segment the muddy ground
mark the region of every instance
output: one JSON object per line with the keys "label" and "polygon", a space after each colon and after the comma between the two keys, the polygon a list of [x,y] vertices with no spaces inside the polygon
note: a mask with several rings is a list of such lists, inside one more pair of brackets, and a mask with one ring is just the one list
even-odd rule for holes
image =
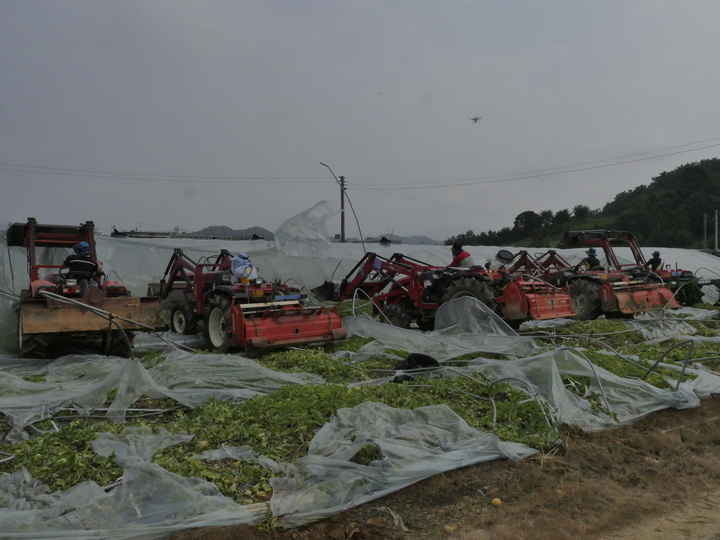
{"label": "muddy ground", "polygon": [[[393,494],[318,523],[297,530],[264,530],[242,526],[189,530],[173,536],[172,540],[303,540],[318,539],[341,540],[436,540],[440,538],[463,540],[569,540],[586,539],[609,540],[674,540],[685,538],[696,540],[720,540],[720,430],[720,397],[704,401],[700,408],[680,411],[670,410],[657,413],[630,426],[599,432],[587,433],[569,428],[562,429],[562,444],[550,452],[529,458],[520,463],[497,461],[461,469],[433,477]],[[501,506],[492,506],[492,498],[501,498]]]}

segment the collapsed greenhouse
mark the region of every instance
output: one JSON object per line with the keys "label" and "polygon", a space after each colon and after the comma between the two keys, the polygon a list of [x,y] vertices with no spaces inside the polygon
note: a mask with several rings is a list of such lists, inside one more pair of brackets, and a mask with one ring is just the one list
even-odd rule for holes
{"label": "collapsed greenhouse", "polygon": [[[600,337],[562,331],[570,321],[559,319],[513,329],[485,305],[467,296],[440,305],[432,330],[425,332],[386,325],[362,311],[362,298],[350,302],[343,323],[354,348],[336,344],[322,360],[332,367],[322,374],[283,367],[240,353],[224,355],[191,350],[202,346],[191,336],[163,333],[139,336],[132,358],[74,354],[49,361],[21,359],[15,355],[15,316],[10,298],[0,302],[0,409],[4,421],[0,484],[2,538],[161,538],[172,531],[215,525],[272,523],[281,527],[297,527],[391,493],[431,475],[496,459],[520,460],[535,453],[538,445],[552,445],[562,423],[590,431],[631,423],[658,410],[698,407],[700,401],[720,393],[719,339],[715,323],[718,289],[706,286],[703,307],[654,312],[613,322],[609,333],[625,336],[631,352],[615,345],[589,350]],[[274,241],[218,242],[182,239],[97,238],[98,258],[131,290],[140,292],[159,278],[174,249],[179,248],[199,259],[221,249],[248,253],[266,279],[292,282],[307,290],[349,271],[365,252],[363,244],[332,244],[324,225],[335,209],[322,203],[282,225]],[[238,428],[231,440],[199,441],[190,421],[193,411],[214,407],[217,425],[235,418],[222,404],[253,404],[276,395],[291,403],[299,389],[308,392],[321,388],[352,396],[307,435],[306,454],[281,462],[272,448],[283,441],[248,444],[263,437]],[[36,445],[67,433],[82,426],[89,450],[80,457],[60,457],[53,462],[54,471],[66,470],[60,460],[74,461],[78,482],[58,488],[36,478],[30,471],[49,467],[51,449]],[[697,251],[663,249],[665,259],[710,279],[720,278],[720,259]],[[2,246],[3,289],[9,298],[23,287],[24,253]],[[225,468],[213,479],[211,464],[255,467],[268,482],[234,486]],[[401,246],[406,255],[441,265],[450,261],[446,246]],[[480,418],[465,417],[437,395],[460,395]],[[113,464],[113,472],[93,477],[82,471],[88,461],[102,458]],[[469,248],[477,261],[491,260],[499,248]],[[154,456],[176,450],[172,471]],[[412,353],[431,359],[421,366],[401,362]],[[47,248],[41,257],[60,261],[65,254]],[[570,263],[580,260],[583,250],[564,250]],[[279,422],[268,407],[255,415],[268,414],[264,426]],[[383,394],[404,392],[402,399],[368,399]],[[391,256],[398,246],[376,246],[372,248]],[[417,403],[411,408],[392,404]],[[288,354],[286,362],[301,358]]]}

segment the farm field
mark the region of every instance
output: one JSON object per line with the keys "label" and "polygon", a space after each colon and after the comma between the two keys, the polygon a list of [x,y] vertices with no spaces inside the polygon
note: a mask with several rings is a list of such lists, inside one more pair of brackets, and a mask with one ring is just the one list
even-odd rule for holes
{"label": "farm field", "polygon": [[[712,387],[719,357],[713,307],[703,310],[689,310],[679,318],[656,321],[601,320],[571,323],[550,329],[523,329],[520,336],[496,336],[513,355],[473,350],[497,350],[497,344],[469,342],[467,354],[457,354],[459,336],[453,337],[453,352],[432,370],[397,369],[414,341],[428,336],[358,319],[357,334],[376,324],[380,332],[375,338],[358,336],[324,349],[292,350],[244,358],[231,355],[151,354],[137,361],[158,386],[144,395],[108,384],[92,399],[97,413],[82,417],[70,410],[58,411],[52,420],[34,421],[24,427],[33,435],[1,448],[15,458],[0,464],[4,473],[25,470],[52,494],[91,481],[112,494],[119,477],[127,476],[111,451],[97,453],[99,441],[131,440],[127,430],[135,428],[165,438],[178,437],[174,444],[161,444],[152,454],[152,463],[169,474],[212,482],[229,512],[234,504],[253,515],[230,529],[194,527],[192,531],[176,531],[176,538],[325,538],[424,538],[440,534],[483,539],[478,531],[489,531],[489,538],[523,538],[517,527],[531,523],[536,538],[575,538],[615,531],[713,490],[718,471],[712,450],[717,440]],[[458,468],[434,460],[430,474],[420,475],[413,484],[362,497],[348,493],[340,504],[330,496],[323,511],[285,493],[291,507],[273,502],[283,469],[276,464],[303,462],[320,428],[326,429],[340,410],[354,411],[368,403],[379,404],[391,411],[438,411],[432,407],[446,406],[468,434],[486,433],[512,445],[520,460],[493,459]],[[574,413],[554,397],[504,378],[494,370],[551,360],[559,366],[558,379]],[[96,360],[94,366],[73,361],[21,377],[33,391],[78,378],[90,380],[104,370]],[[386,457],[383,442],[359,445],[348,458],[348,465],[369,474]],[[550,528],[546,537],[537,535],[552,514],[557,519],[571,519],[574,527]],[[116,423],[99,411],[125,408],[125,423]],[[249,447],[245,458],[214,453]],[[210,382],[199,374],[223,367],[227,369]],[[579,410],[589,414],[573,425],[561,419],[575,416]],[[179,389],[194,386],[205,394],[203,399]],[[266,513],[269,508],[293,509],[287,516]],[[234,380],[227,374],[240,368],[251,369]],[[691,391],[704,396],[703,401],[688,402]],[[312,485],[296,485],[299,493],[312,492]],[[594,377],[576,366],[593,365]],[[642,407],[633,407],[633,399],[642,395]],[[343,513],[350,500],[358,507]],[[213,385],[225,398],[207,391]],[[490,503],[495,497],[503,501],[498,508]],[[639,395],[623,398],[630,388]],[[675,484],[671,494],[660,493]]]}

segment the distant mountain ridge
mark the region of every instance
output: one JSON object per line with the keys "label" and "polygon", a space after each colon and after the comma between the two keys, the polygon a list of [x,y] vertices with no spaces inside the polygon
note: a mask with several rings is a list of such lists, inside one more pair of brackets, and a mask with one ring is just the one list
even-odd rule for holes
{"label": "distant mountain ridge", "polygon": [[245,229],[235,229],[225,226],[211,226],[189,234],[189,236],[201,236],[218,238],[239,237],[244,237],[251,238],[255,235],[266,240],[274,240],[274,233],[271,232],[261,227],[253,227]]}

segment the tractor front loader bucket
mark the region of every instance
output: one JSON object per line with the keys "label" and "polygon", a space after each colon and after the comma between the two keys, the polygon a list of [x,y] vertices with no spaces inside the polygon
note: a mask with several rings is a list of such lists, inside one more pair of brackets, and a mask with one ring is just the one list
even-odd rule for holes
{"label": "tractor front loader bucket", "polygon": [[[19,307],[21,324],[21,330],[24,335],[59,333],[78,333],[101,332],[107,330],[110,323],[105,317],[99,316],[90,310],[74,304],[68,304],[50,299],[31,299],[22,302]],[[112,314],[113,318],[123,329],[134,330],[155,330],[165,328],[157,298],[124,296],[122,297],[107,298],[100,304],[88,304],[88,308],[98,308]],[[135,322],[143,326],[133,324]]]}
{"label": "tractor front loader bucket", "polygon": [[671,290],[663,284],[650,284],[626,282],[605,283],[600,290],[600,295],[602,310],[609,313],[618,312],[625,314],[631,314],[664,309],[675,309],[680,307]]}
{"label": "tractor front loader bucket", "polygon": [[309,307],[303,306],[298,302],[289,301],[270,304],[234,304],[230,315],[232,332],[230,337],[233,346],[259,348],[289,346],[336,341],[346,338],[346,331],[342,326],[337,307],[315,306]]}
{"label": "tractor front loader bucket", "polygon": [[323,284],[310,290],[311,294],[320,302],[337,301],[340,294],[339,288],[341,283],[332,281],[325,281]]}
{"label": "tractor front loader bucket", "polygon": [[541,282],[525,281],[513,281],[504,288],[503,296],[497,299],[504,304],[502,309],[503,315],[510,320],[525,320],[529,319],[542,320],[575,316],[569,295],[561,290]]}
{"label": "tractor front loader bucket", "polygon": [[[101,302],[96,304],[81,301],[89,307],[87,309],[75,303],[70,304],[51,299],[38,298],[23,300],[18,307],[18,340],[20,357],[44,357],[48,344],[60,341],[65,342],[76,336],[95,336],[102,338],[109,334],[118,331],[118,326],[127,331],[143,331],[164,329],[165,325],[157,298],[124,296],[120,297],[106,298]],[[114,324],[105,317],[92,312],[90,308],[97,308],[111,314]]]}

